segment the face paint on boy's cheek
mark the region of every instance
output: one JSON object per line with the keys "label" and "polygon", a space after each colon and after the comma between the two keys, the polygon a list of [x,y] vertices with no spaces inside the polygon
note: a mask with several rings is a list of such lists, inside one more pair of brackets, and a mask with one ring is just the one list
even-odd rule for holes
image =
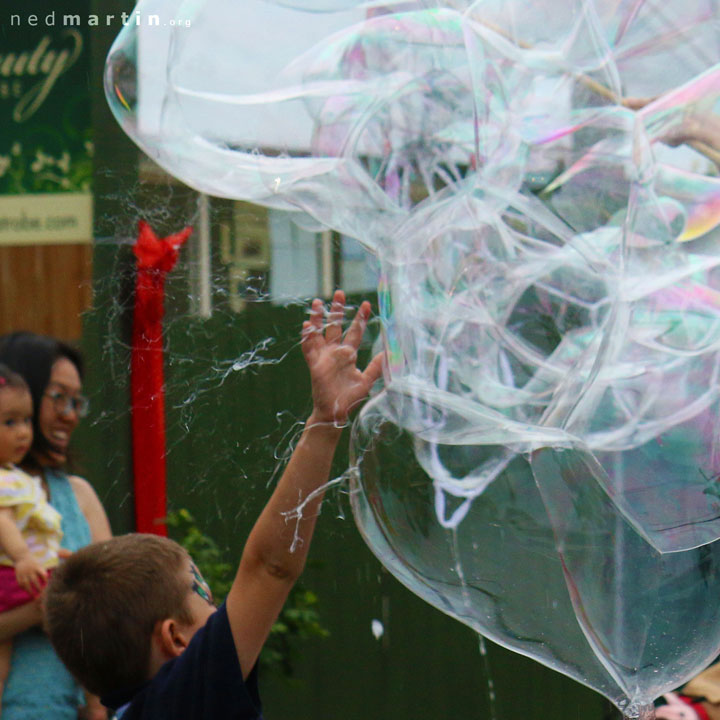
{"label": "face paint on boy's cheek", "polygon": [[194,563],[191,563],[190,570],[193,580],[191,587],[190,589],[210,604],[214,606],[213,596],[209,586]]}

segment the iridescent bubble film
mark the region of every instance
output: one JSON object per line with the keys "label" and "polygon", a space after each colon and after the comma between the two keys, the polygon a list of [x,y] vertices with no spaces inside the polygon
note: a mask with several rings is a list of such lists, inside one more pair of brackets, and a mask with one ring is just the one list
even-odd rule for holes
{"label": "iridescent bubble film", "polygon": [[[384,387],[361,412],[354,426],[352,498],[357,522],[369,545],[395,575],[421,597],[491,638],[594,687],[635,717],[656,697],[698,672],[720,649],[720,399],[720,3],[716,0],[457,0],[386,3],[345,0],[143,0],[112,48],[106,71],[107,98],[124,130],[162,167],[198,191],[287,210],[305,227],[330,228],[361,241],[381,265],[379,300],[388,359]],[[152,16],[191,22],[150,24]]]}

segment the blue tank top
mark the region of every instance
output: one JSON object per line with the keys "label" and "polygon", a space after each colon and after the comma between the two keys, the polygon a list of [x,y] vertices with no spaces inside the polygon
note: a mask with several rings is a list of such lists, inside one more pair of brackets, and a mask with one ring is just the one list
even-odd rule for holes
{"label": "blue tank top", "polygon": [[[14,637],[10,673],[2,699],[2,720],[77,720],[77,707],[84,704],[83,694],[77,684],[56,655],[46,635],[40,629],[34,628]],[[79,506],[67,475],[52,469],[46,469],[45,476],[50,492],[50,504],[61,514],[63,535],[62,547],[74,551],[90,543],[91,539],[89,526]]]}

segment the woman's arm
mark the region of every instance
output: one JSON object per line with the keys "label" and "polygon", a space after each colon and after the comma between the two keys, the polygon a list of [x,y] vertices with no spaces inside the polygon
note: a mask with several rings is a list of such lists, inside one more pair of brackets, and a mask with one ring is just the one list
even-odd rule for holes
{"label": "woman's arm", "polygon": [[[69,480],[79,506],[88,523],[91,535],[92,542],[96,542],[111,539],[112,533],[105,511],[91,484],[79,476],[69,476]],[[82,710],[82,717],[92,720],[107,720],[107,710],[101,704],[98,697],[85,691],[86,706]]]}
{"label": "woman's arm", "polygon": [[0,614],[0,642],[5,642],[11,640],[14,636],[42,623],[43,619],[41,604],[40,600],[36,600],[22,605]]}
{"label": "woman's arm", "polygon": [[103,507],[92,486],[85,480],[77,476],[70,476],[69,480],[79,506],[88,523],[90,529],[92,542],[96,542],[110,539],[112,535],[110,525]]}

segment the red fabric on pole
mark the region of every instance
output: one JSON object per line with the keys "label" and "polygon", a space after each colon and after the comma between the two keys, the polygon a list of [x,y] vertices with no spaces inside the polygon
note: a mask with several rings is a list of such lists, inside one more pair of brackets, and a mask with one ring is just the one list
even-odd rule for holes
{"label": "red fabric on pole", "polygon": [[177,262],[179,249],[191,234],[193,228],[187,227],[184,231],[159,239],[146,222],[140,220],[138,237],[133,249],[137,260],[137,271],[131,354],[131,412],[136,531],[167,536],[167,528],[163,521],[167,513],[166,490],[166,450],[164,394],[164,363],[162,339],[162,321],[164,313],[164,291],[165,277]]}

